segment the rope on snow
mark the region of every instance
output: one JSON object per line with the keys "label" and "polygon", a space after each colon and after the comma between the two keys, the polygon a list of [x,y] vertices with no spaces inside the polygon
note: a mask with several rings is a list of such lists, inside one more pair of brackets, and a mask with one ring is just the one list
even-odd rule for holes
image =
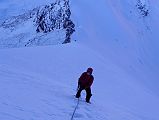
{"label": "rope on snow", "polygon": [[77,104],[75,108],[71,117],[71,120],[73,120],[77,107],[78,109],[79,101],[79,97],[77,103]]}

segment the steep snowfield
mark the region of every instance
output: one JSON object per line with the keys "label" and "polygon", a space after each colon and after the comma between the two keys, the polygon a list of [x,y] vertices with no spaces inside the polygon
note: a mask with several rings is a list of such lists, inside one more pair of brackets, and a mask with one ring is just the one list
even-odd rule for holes
{"label": "steep snowfield", "polygon": [[148,8],[150,12],[147,17],[142,17],[136,7],[137,2],[136,0],[126,1],[122,1],[118,0],[114,1],[110,0],[101,0],[98,3],[94,0],[90,1],[79,0],[75,1],[71,1],[72,15],[73,20],[77,22],[76,27],[77,32],[74,35],[74,39],[87,45],[93,49],[95,49],[108,59],[114,62],[113,63],[122,68],[127,72],[135,77],[137,77],[137,81],[139,81],[144,84],[150,89],[154,92],[159,95],[159,84],[158,80],[159,76],[158,77],[159,69],[159,57],[158,50],[159,52],[158,44],[159,46],[158,35],[157,30],[159,26],[158,22],[158,16],[159,12],[156,6],[159,4],[159,1],[153,1],[143,0],[142,2],[147,4]]}
{"label": "steep snowfield", "polygon": [[[47,119],[61,120],[64,119],[70,119],[75,106],[77,101],[73,96],[75,93],[76,88],[77,80],[80,75],[87,67],[92,66],[94,69],[94,73],[95,79],[93,87],[93,91],[92,104],[90,105],[84,102],[80,102],[80,104],[75,115],[75,119],[96,120],[121,120],[125,119],[134,120],[155,120],[159,119],[158,113],[159,101],[158,97],[142,85],[135,81],[136,78],[134,78],[122,69],[117,66],[111,61],[102,57],[100,54],[86,46],[75,43],[71,43],[73,44],[67,45],[44,47],[31,48],[9,49],[0,50],[0,60],[0,107],[0,118],[4,120],[12,120],[23,119],[21,120],[36,119],[40,120]],[[81,98],[84,100],[84,93]]]}
{"label": "steep snowfield", "polygon": [[[142,17],[136,6],[137,0],[124,1],[116,0],[102,0],[98,1],[92,0],[91,1],[81,0],[71,1],[72,18],[76,25],[76,32],[73,37],[73,40],[77,40],[77,43],[72,42],[71,44],[45,47],[10,49],[0,49],[0,119],[5,120],[30,120],[59,120],[70,119],[77,101],[73,96],[76,91],[77,80],[81,73],[86,70],[90,66],[94,68],[94,74],[95,80],[92,89],[93,91],[92,104],[90,105],[83,102],[85,95],[83,92],[82,101],[81,101],[75,115],[75,119],[80,120],[159,120],[159,84],[158,80],[159,76],[159,66],[158,29],[159,25],[158,22],[159,8],[158,10],[159,1],[154,1],[142,0],[142,3],[150,10],[150,14],[146,17]],[[46,4],[44,1],[33,2],[25,1],[15,7],[12,3],[16,4],[20,0],[13,1],[10,0],[6,1],[1,1],[0,8],[0,12],[5,11],[1,14],[2,18],[6,18],[12,15],[22,13],[16,8],[22,8],[23,5],[30,4],[30,6],[25,6],[25,10],[31,9],[35,7],[33,6]],[[46,3],[51,1],[47,0]],[[10,9],[7,8],[11,5]]]}
{"label": "steep snowfield", "polygon": [[[92,66],[92,63],[89,62],[89,59],[85,60],[88,56],[95,60],[93,62],[100,62],[93,55],[89,56],[90,52],[94,54],[92,51],[84,47],[76,45],[70,45],[68,46],[57,46],[53,47],[33,48],[2,50],[1,49],[0,56],[4,60],[0,59],[0,81],[1,79],[0,88],[1,93],[0,110],[0,119],[7,120],[11,120],[24,119],[22,120],[35,119],[42,120],[46,119],[50,120],[53,119],[55,120],[70,119],[73,111],[76,104],[76,100],[74,99],[75,89],[76,83],[79,76],[88,65]],[[99,107],[95,108],[96,104],[91,106],[81,101],[78,113],[76,116],[78,118],[85,119],[96,118],[105,119],[103,114],[96,113],[96,110],[103,109]],[[86,55],[80,54],[85,51],[87,49]]]}

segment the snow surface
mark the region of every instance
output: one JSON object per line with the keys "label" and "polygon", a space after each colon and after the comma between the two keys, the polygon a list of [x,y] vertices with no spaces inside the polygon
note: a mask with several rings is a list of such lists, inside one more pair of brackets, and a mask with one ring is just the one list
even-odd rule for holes
{"label": "snow surface", "polygon": [[[40,47],[35,47],[12,49],[0,49],[0,120],[61,120],[70,119],[77,101],[73,96],[76,92],[77,81],[79,76],[89,67],[93,67],[95,80],[92,89],[93,96],[91,100],[93,104],[88,104],[83,101],[85,97],[85,93],[83,92],[81,101],[75,115],[75,120],[159,120],[159,84],[158,80],[159,76],[159,52],[158,29],[159,25],[158,21],[159,9],[158,10],[159,1],[142,1],[146,4],[149,4],[150,14],[147,18],[142,18],[135,7],[136,0],[125,1],[117,0],[101,0],[98,2],[94,0],[89,1],[83,0],[71,0],[72,18],[76,24],[76,33],[72,38],[78,41],[70,43],[72,44]],[[8,8],[9,3],[15,3],[17,6],[17,1],[11,1],[0,1],[4,5],[0,4],[0,12]],[[13,9],[5,15],[0,14],[4,18],[8,17],[14,13],[19,15],[21,11],[20,11],[13,5]],[[35,5],[45,4],[44,1],[39,0]],[[26,3],[30,3],[33,8],[34,5],[31,1],[26,1]],[[25,2],[19,4],[20,8]]]}
{"label": "snow surface", "polygon": [[[23,119],[21,120],[36,119],[40,120],[47,119],[56,119],[54,120],[70,119],[71,115],[73,111],[77,101],[74,97],[75,92],[76,88],[77,80],[80,75],[87,67],[92,66],[94,70],[95,81],[92,89],[93,91],[92,104],[90,105],[84,102],[80,102],[79,108],[77,110],[77,114],[75,114],[75,119],[109,120],[121,120],[125,119],[134,120],[158,120],[158,114],[159,101],[158,97],[149,90],[134,80],[135,79],[122,69],[115,65],[110,61],[108,59],[104,59],[100,54],[86,46],[76,43],[66,45],[45,47],[30,48],[8,49],[0,50],[0,58],[4,58],[0,60],[0,93],[0,118],[4,120],[12,120]],[[81,98],[84,99],[84,94]]]}
{"label": "snow surface", "polygon": [[74,21],[77,21],[76,26],[77,33],[73,34],[74,38],[81,43],[86,44],[93,49],[95,49],[101,53],[106,59],[110,59],[115,64],[122,68],[130,74],[133,74],[133,76],[137,77],[137,81],[141,82],[150,88],[154,92],[159,95],[159,84],[158,80],[159,76],[159,53],[158,55],[159,47],[159,43],[158,38],[159,38],[157,30],[159,26],[158,20],[158,16],[159,12],[154,6],[159,3],[159,1],[149,2],[150,10],[150,14],[147,18],[143,18],[139,15],[135,5],[137,1],[133,0],[129,1],[122,1],[118,0],[114,1],[110,0],[104,1],[106,0],[100,0],[99,4],[94,0],[90,1],[92,2],[81,0],[71,1],[72,13],[72,17]]}

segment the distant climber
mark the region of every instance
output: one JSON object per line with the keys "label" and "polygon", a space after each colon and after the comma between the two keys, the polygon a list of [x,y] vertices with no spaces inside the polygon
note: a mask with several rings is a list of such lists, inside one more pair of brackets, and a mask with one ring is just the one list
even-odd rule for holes
{"label": "distant climber", "polygon": [[81,95],[82,90],[85,90],[86,92],[86,102],[89,103],[90,103],[90,99],[92,95],[91,90],[91,86],[93,82],[94,78],[92,74],[93,70],[92,68],[88,68],[86,72],[83,73],[80,77],[78,81],[78,88],[76,96],[76,98],[79,98]]}

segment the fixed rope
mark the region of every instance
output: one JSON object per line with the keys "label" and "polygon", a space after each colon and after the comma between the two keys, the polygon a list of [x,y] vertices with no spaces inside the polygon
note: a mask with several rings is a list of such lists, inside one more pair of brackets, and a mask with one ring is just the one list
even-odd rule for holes
{"label": "fixed rope", "polygon": [[78,109],[79,101],[79,97],[77,103],[77,104],[75,108],[71,117],[71,120],[73,120],[77,107]]}

